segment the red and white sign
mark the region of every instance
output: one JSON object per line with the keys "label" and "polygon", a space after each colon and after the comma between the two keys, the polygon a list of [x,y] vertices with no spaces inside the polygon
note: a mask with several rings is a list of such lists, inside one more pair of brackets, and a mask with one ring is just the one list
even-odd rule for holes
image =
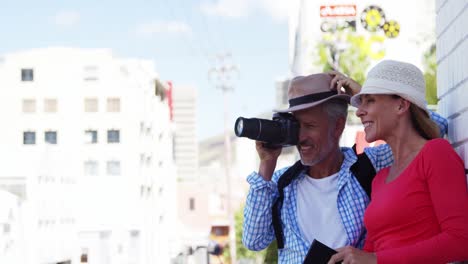
{"label": "red and white sign", "polygon": [[322,5],[324,6],[320,6],[320,17],[345,17],[356,16],[357,12],[356,9],[356,5]]}
{"label": "red and white sign", "polygon": [[170,121],[173,121],[173,85],[172,81],[167,81],[169,88],[167,92],[168,102],[169,109]]}

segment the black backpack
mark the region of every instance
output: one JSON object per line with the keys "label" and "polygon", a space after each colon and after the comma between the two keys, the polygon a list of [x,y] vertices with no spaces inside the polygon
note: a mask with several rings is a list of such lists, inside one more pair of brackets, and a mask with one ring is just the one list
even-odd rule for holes
{"label": "black backpack", "polygon": [[[303,170],[307,168],[306,166],[302,165],[301,161],[299,160],[282,174],[277,183],[277,186],[279,195],[272,207],[272,222],[276,239],[277,241],[278,249],[284,248],[284,236],[281,224],[281,209],[284,198],[284,188],[288,186]],[[357,160],[350,168],[356,178],[368,196],[371,197],[371,187],[372,181],[376,174],[376,172],[371,162],[365,153],[357,154],[356,149],[356,145],[354,144],[353,149],[357,156]]]}

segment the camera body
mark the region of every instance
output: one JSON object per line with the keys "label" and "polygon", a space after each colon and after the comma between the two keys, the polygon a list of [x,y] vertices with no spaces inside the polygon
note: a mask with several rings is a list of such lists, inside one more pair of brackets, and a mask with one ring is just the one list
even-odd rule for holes
{"label": "camera body", "polygon": [[234,129],[237,137],[246,137],[255,140],[264,142],[266,147],[271,148],[277,148],[297,145],[299,136],[299,124],[293,115],[289,113],[274,113],[272,120],[253,118],[246,118],[240,117],[236,120]]}

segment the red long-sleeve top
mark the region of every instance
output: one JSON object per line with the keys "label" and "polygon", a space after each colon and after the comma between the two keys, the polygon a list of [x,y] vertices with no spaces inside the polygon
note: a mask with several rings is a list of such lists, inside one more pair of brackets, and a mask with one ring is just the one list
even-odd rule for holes
{"label": "red long-sleeve top", "polygon": [[407,168],[393,181],[385,183],[390,168],[382,169],[376,176],[372,184],[372,199],[365,213],[364,221],[368,234],[364,249],[369,252],[376,252],[378,264],[413,263],[445,263],[460,260],[468,260],[468,191],[463,162],[445,139],[435,139],[427,142]]}

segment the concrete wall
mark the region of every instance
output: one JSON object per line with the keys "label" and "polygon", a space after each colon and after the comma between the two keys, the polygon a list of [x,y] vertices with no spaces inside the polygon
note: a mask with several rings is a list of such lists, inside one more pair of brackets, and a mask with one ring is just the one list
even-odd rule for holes
{"label": "concrete wall", "polygon": [[438,96],[440,100],[439,105],[439,109],[443,116],[448,117],[449,121],[449,139],[461,157],[468,163],[468,122],[468,14],[468,0],[436,0],[436,10],[437,64],[438,64],[437,75]]}

